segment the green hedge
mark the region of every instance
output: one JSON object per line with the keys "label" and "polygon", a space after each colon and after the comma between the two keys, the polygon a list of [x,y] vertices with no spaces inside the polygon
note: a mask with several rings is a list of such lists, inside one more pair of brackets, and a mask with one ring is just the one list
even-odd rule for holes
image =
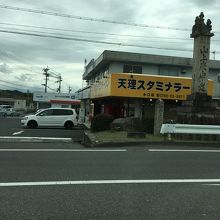
{"label": "green hedge", "polygon": [[154,130],[154,119],[152,118],[145,119],[147,118],[143,119],[142,118],[143,128],[144,126],[144,131],[147,133],[153,134]]}
{"label": "green hedge", "polygon": [[114,119],[112,115],[106,114],[99,114],[97,115],[92,118],[91,125],[91,130],[95,131],[99,131],[106,130],[110,129],[110,124],[112,123],[113,119]]}

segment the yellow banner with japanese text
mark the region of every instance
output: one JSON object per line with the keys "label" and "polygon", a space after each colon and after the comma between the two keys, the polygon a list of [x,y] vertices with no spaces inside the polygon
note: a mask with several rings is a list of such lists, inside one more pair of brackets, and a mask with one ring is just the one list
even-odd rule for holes
{"label": "yellow banner with japanese text", "polygon": [[[148,98],[151,99],[163,99],[186,100],[187,96],[191,94],[192,78],[180,77],[165,76],[157,75],[137,74],[117,73],[112,73],[108,78],[104,78],[98,81],[91,86],[91,98],[97,98],[113,96],[120,97]],[[211,96],[213,95],[213,84],[214,84],[212,80],[208,80],[208,95]]]}
{"label": "yellow banner with japanese text", "polygon": [[[191,94],[192,79],[190,78],[177,77],[165,76],[150,75],[142,74],[130,74],[118,73],[116,74],[111,74],[111,96],[116,96],[129,97],[159,99],[157,98],[163,99],[167,99],[186,100],[187,96]],[[213,81],[208,79],[208,95],[213,96]]]}

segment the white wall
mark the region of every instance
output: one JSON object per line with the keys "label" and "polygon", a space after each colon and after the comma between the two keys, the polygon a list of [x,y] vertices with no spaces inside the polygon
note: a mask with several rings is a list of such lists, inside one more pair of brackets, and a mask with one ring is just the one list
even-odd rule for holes
{"label": "white wall", "polygon": [[15,100],[14,105],[14,109],[17,110],[26,110],[26,100]]}
{"label": "white wall", "polygon": [[116,62],[112,63],[109,65],[109,74],[114,73],[123,73],[123,63],[119,63]]}
{"label": "white wall", "polygon": [[71,108],[71,104],[66,104],[56,103],[52,103],[51,106],[53,108]]}

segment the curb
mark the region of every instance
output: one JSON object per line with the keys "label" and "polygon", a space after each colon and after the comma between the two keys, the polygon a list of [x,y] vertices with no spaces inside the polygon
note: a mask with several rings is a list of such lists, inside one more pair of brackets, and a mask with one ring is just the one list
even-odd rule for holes
{"label": "curb", "polygon": [[9,142],[13,143],[18,142],[33,143],[34,141],[34,143],[38,142],[43,143],[71,143],[73,142],[72,138],[60,138],[44,137],[21,137],[5,136],[1,136],[0,139],[0,143],[5,142]]}
{"label": "curb", "polygon": [[161,147],[161,145],[167,147],[167,146],[186,147],[207,147],[207,145],[210,147],[220,147],[220,142],[205,142],[199,141],[195,142],[189,141],[177,141],[173,140],[169,141],[168,140],[162,141],[138,141],[138,138],[137,141],[120,141],[116,142],[112,141],[101,141],[96,139],[95,136],[95,135],[84,132],[84,136],[83,140],[81,144],[85,146],[86,147],[116,147],[135,146],[148,146],[148,145],[152,146],[152,145],[156,147],[159,146]]}
{"label": "curb", "polygon": [[[88,147],[123,147],[127,146],[128,147],[143,146],[147,147],[148,146],[152,146],[156,147],[160,146],[167,147],[174,147],[172,146],[178,147],[207,147],[207,145],[204,146],[204,143],[202,142],[193,143],[191,142],[181,142],[173,141],[169,142],[169,141],[160,142],[156,142],[146,141],[140,142],[136,141],[138,142],[106,142],[94,143],[90,146]],[[220,148],[220,143],[209,143],[208,146],[211,147]]]}

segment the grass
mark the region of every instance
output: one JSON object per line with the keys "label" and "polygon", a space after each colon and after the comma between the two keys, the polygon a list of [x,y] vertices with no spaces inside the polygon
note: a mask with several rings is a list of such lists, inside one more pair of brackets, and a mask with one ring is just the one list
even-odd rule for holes
{"label": "grass", "polygon": [[106,141],[106,142],[111,141],[111,142],[118,141],[129,141],[133,142],[138,141],[163,141],[164,139],[164,137],[160,136],[154,136],[151,134],[147,134],[145,138],[128,138],[127,136],[127,132],[125,131],[118,131],[106,130],[108,131],[92,132],[96,137],[98,140],[103,142]]}
{"label": "grass", "polygon": [[[161,136],[155,136],[152,134],[146,134],[146,137],[144,138],[128,138],[127,135],[127,131],[122,131],[106,130],[108,131],[90,132],[94,135],[95,139],[99,141],[100,142],[143,142],[147,141],[152,142],[159,142],[168,141],[167,137]],[[199,143],[199,144],[203,143],[204,145],[209,144],[219,144],[220,146],[220,141],[208,140],[198,140],[176,139],[172,137],[172,138],[171,142],[182,143]]]}

